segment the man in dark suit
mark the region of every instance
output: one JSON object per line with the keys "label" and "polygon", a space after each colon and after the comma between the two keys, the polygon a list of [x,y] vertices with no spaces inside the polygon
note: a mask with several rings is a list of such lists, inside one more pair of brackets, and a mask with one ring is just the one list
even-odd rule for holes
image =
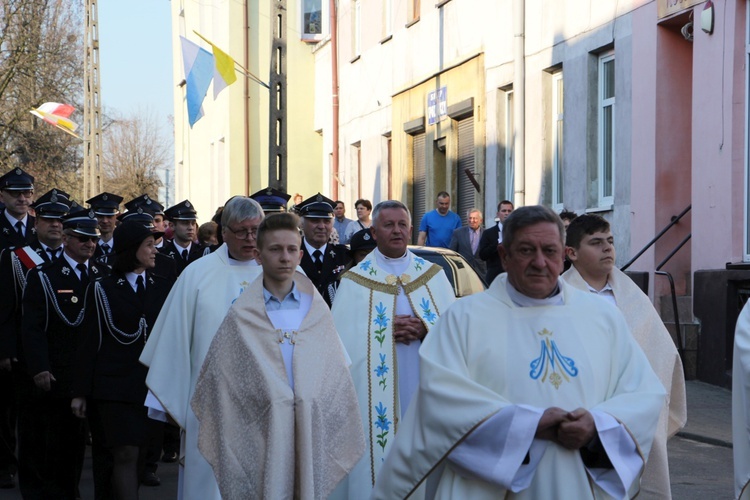
{"label": "man in dark suit", "polygon": [[196,242],[197,234],[197,213],[192,204],[189,200],[185,200],[180,203],[169,208],[164,213],[166,218],[171,221],[174,227],[174,238],[159,249],[160,252],[173,258],[177,265],[177,275],[181,274],[184,269],[190,264],[204,255],[204,247]]}
{"label": "man in dark suit", "polygon": [[343,245],[328,244],[333,225],[333,212],[334,202],[319,193],[303,201],[297,208],[302,218],[302,227],[304,235],[302,248],[303,252],[302,260],[300,265],[330,307],[332,305],[341,275],[345,270],[349,258],[347,248]]}
{"label": "man in dark suit", "polygon": [[23,352],[33,383],[31,396],[19,410],[19,453],[22,463],[30,464],[28,468],[20,470],[19,478],[21,493],[24,498],[45,498],[76,499],[85,450],[85,435],[82,421],[74,417],[69,406],[72,397],[71,386],[76,352],[83,338],[82,323],[86,290],[90,282],[106,274],[107,268],[92,261],[99,233],[93,210],[80,209],[65,216],[63,220],[64,254],[55,261],[36,267],[29,273],[23,300]]}
{"label": "man in dark suit", "polygon": [[104,192],[86,201],[95,214],[100,232],[100,238],[97,245],[94,257],[97,258],[112,253],[114,246],[113,234],[116,224],[116,217],[119,212],[119,206],[123,199],[122,197],[108,192]]}
{"label": "man in dark suit", "polygon": [[454,230],[449,246],[450,249],[459,253],[474,269],[479,274],[483,277],[486,275],[486,264],[478,257],[479,244],[483,232],[482,225],[483,218],[482,213],[479,209],[473,208],[468,212],[468,225]]}
{"label": "man in dark suit", "polygon": [[6,206],[0,216],[0,250],[10,247],[22,247],[35,240],[34,217],[28,214],[34,190],[34,177],[17,167],[0,178],[0,200]]}
{"label": "man in dark suit", "polygon": [[[17,408],[29,397],[31,384],[21,350],[21,321],[22,317],[21,300],[29,270],[40,264],[50,262],[62,254],[62,223],[60,218],[68,212],[68,194],[54,189],[38,199],[31,207],[35,209],[37,216],[34,220],[37,238],[30,244],[16,248],[10,247],[0,252],[0,281],[4,286],[0,287],[0,375],[4,384],[2,393],[7,396],[0,399],[0,411],[4,416],[0,421],[0,463],[3,464],[0,476],[0,486],[9,488],[15,486],[16,414]],[[18,463],[17,469],[25,468],[25,463]]]}
{"label": "man in dark suit", "polygon": [[485,229],[479,244],[479,257],[484,260],[487,266],[487,271],[485,279],[488,286],[495,277],[504,271],[501,262],[498,251],[498,247],[502,241],[502,225],[505,220],[512,211],[514,207],[512,202],[508,200],[503,200],[498,205],[496,224],[489,228]]}
{"label": "man in dark suit", "polygon": [[[34,177],[17,167],[0,177],[0,199],[4,206],[0,219],[0,250],[10,259],[10,249],[20,249],[35,241],[35,220],[28,212],[33,197]],[[16,450],[16,402],[14,396],[13,374],[9,371],[10,365],[6,363],[8,370],[0,370],[0,394],[9,395],[0,399],[0,488],[12,488],[16,485],[14,477],[17,470]],[[18,290],[8,281],[3,280],[3,287],[7,293],[14,293]]]}

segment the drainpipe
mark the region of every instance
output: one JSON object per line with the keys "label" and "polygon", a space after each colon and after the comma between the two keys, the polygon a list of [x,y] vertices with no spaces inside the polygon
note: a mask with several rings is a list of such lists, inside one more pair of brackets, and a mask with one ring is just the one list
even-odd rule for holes
{"label": "drainpipe", "polygon": [[333,180],[331,196],[336,201],[339,197],[338,191],[339,187],[339,97],[337,47],[337,23],[336,0],[329,0],[331,44],[331,51],[332,91],[332,178]]}
{"label": "drainpipe", "polygon": [[525,205],[525,4],[524,0],[513,0],[514,62],[514,79],[513,83],[514,101],[514,155],[514,206],[519,207]]}
{"label": "drainpipe", "polygon": [[[250,194],[250,167],[249,163],[250,135],[250,119],[249,115],[250,111],[249,81],[246,75],[242,79],[244,87],[243,91],[244,97],[245,136],[244,139],[244,172],[245,176],[244,183],[244,195],[247,196]],[[249,68],[249,35],[248,2],[244,2],[243,9],[243,36],[244,68]]]}

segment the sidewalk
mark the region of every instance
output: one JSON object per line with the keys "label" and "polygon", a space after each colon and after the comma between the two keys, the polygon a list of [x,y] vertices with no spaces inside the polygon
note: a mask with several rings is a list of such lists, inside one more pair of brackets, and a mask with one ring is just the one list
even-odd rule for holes
{"label": "sidewalk", "polygon": [[692,440],[719,446],[732,447],[731,410],[731,390],[698,381],[686,381],[686,389],[688,414],[687,425],[676,435]]}

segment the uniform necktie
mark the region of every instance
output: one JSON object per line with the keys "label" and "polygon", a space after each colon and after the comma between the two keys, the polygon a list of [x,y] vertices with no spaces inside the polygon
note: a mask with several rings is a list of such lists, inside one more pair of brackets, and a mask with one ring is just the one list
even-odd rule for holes
{"label": "uniform necktie", "polygon": [[83,283],[88,281],[88,275],[87,266],[84,264],[80,263],[76,265],[76,270],[77,268],[80,272],[80,279]]}
{"label": "uniform necktie", "polygon": [[138,275],[136,279],[136,295],[143,300],[145,296],[145,287],[144,280],[142,275]]}
{"label": "uniform necktie", "polygon": [[49,254],[50,260],[53,261],[58,257],[58,250],[60,249],[47,248],[46,250]]}
{"label": "uniform necktie", "polygon": [[189,250],[186,249],[182,250],[181,255],[182,259],[186,262],[188,261],[188,251]]}
{"label": "uniform necktie", "polygon": [[109,245],[110,244],[104,243],[101,246],[101,248],[103,252],[105,255],[109,254],[111,249]]}
{"label": "uniform necktie", "polygon": [[323,261],[322,260],[322,252],[318,249],[317,249],[313,252],[313,256],[315,260],[315,263],[316,269],[318,273],[322,272]]}
{"label": "uniform necktie", "polygon": [[19,236],[24,237],[24,233],[23,228],[24,230],[23,223],[20,221],[18,221],[15,225],[15,227]]}

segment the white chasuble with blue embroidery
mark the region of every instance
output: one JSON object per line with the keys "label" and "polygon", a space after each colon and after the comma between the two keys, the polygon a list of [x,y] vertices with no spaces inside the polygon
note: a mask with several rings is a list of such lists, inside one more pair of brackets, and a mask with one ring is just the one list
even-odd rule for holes
{"label": "white chasuble with blue embroidery", "polygon": [[[409,402],[400,400],[399,383],[402,379],[397,361],[402,358],[397,351],[397,345],[393,340],[393,321],[396,314],[403,314],[403,304],[398,297],[400,288],[404,290],[411,311],[425,326],[429,332],[442,312],[455,300],[452,288],[440,267],[408,252],[405,269],[400,275],[391,274],[378,263],[374,254],[370,254],[366,259],[343,275],[332,310],[336,327],[352,360],[351,370],[360,405],[365,434],[368,445],[365,455],[344,484],[337,491],[342,498],[367,497],[382,462],[396,434],[402,410]],[[413,343],[409,346],[417,350],[418,346]],[[418,364],[418,355],[411,357]]]}

